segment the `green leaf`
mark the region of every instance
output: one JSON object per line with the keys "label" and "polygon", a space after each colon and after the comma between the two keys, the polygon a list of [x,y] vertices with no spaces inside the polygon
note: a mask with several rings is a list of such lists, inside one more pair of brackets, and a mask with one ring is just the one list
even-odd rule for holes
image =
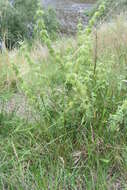
{"label": "green leaf", "polygon": [[107,164],[111,161],[110,160],[106,159],[100,159],[101,162],[102,160],[102,162]]}

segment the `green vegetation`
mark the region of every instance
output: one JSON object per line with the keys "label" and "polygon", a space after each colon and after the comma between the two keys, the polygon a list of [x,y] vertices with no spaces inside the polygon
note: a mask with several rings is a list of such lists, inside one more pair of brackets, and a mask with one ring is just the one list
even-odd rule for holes
{"label": "green vegetation", "polygon": [[[42,9],[38,2],[40,1],[36,0],[1,0],[0,3],[0,37],[5,41],[6,47],[10,48],[10,49],[15,47],[20,44],[18,43],[21,41],[28,40],[32,40],[34,37],[33,29],[36,22],[36,14],[39,8]],[[44,19],[44,22],[46,26],[47,32],[49,33],[50,37],[54,39],[58,30],[58,23],[56,17],[55,11],[52,9],[50,9],[46,11],[45,10],[43,16],[42,14],[42,19]]]}
{"label": "green vegetation", "polygon": [[105,6],[105,10],[103,14],[103,15],[98,19],[103,20],[103,22],[111,20],[111,18],[112,18],[117,15],[121,13],[122,12],[124,12],[125,13],[127,9],[127,1],[125,0],[104,0],[106,1],[102,0],[98,0],[93,9],[91,10],[93,11],[87,12],[84,13],[91,17],[95,14],[96,11],[100,4],[104,2]]}
{"label": "green vegetation", "polygon": [[49,189],[54,190],[74,190],[113,190],[122,189],[126,190],[127,186],[127,118],[127,77],[126,73],[127,51],[127,23],[121,15],[115,20],[109,24],[105,23],[95,30],[94,25],[97,21],[104,13],[106,9],[105,2],[100,5],[90,21],[86,30],[84,32],[80,23],[78,26],[78,32],[76,36],[69,39],[63,38],[52,42],[45,23],[42,19],[44,12],[39,9],[36,14],[34,33],[36,39],[32,44],[25,42],[22,43],[19,49],[14,49],[10,52],[5,48],[0,56],[0,67],[1,71],[0,80],[0,174],[0,189],[17,190],[45,190]]}
{"label": "green vegetation", "polygon": [[21,0],[23,1],[17,0],[13,1],[5,0],[1,0],[0,3],[0,35],[5,41],[8,48],[9,46],[9,48],[16,45],[18,42],[19,41],[24,40],[24,39],[29,37],[29,29],[28,25],[32,24],[34,20],[33,15],[35,15],[36,11],[38,8],[38,1],[36,0]]}
{"label": "green vegetation", "polygon": [[56,39],[58,34],[59,28],[59,23],[56,17],[56,12],[53,10],[55,9],[49,8],[46,10],[45,11],[43,17],[46,28],[47,31],[49,35],[52,40]]}

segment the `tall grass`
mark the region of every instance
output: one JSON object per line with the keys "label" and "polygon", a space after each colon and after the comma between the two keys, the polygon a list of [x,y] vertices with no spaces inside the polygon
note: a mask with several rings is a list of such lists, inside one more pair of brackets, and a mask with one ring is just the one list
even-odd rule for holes
{"label": "tall grass", "polygon": [[[127,136],[126,129],[126,98],[127,90],[126,81],[127,43],[126,39],[127,33],[127,26],[124,20],[121,18],[112,23],[100,26],[97,30],[87,37],[87,41],[84,41],[84,34],[77,35],[76,39],[65,40],[52,44],[53,53],[50,52],[47,47],[42,47],[39,43],[30,47],[26,45],[22,45],[20,49],[10,52],[6,51],[0,55],[0,66],[1,72],[0,89],[3,94],[3,99],[7,92],[11,92],[11,97],[20,93],[26,98],[29,105],[33,112],[28,120],[24,115],[19,115],[14,112],[7,114],[5,111],[0,113],[0,183],[0,189],[19,189],[23,190],[58,189],[85,189],[89,190],[94,189],[100,190],[104,189],[126,189],[127,169],[127,145],[126,140]],[[22,100],[18,103],[22,105]]]}

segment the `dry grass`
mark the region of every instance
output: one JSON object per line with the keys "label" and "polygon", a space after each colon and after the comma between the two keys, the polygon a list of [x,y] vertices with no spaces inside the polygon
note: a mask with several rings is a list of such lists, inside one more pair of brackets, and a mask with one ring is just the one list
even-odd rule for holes
{"label": "dry grass", "polygon": [[[27,76],[30,69],[30,66],[26,58],[26,54],[27,56],[28,54],[32,61],[33,62],[37,64],[40,63],[45,65],[49,64],[49,56],[50,58],[49,52],[46,46],[44,46],[37,41],[32,45],[32,46],[30,50],[28,52],[28,45],[23,43],[20,49],[15,49],[11,51],[8,51],[5,47],[2,54],[0,54],[0,72],[2,73],[0,76],[0,89],[8,89],[18,82],[18,80],[13,68],[14,66],[18,67],[19,72],[21,77],[23,77]],[[68,38],[64,37],[53,43],[53,47],[56,52],[60,52],[61,55],[65,55],[64,54],[66,50],[71,48],[76,49],[77,45],[76,39],[74,38]]]}
{"label": "dry grass", "polygon": [[106,24],[101,25],[97,31],[98,35],[98,53],[100,54],[106,51],[104,50],[106,49],[110,49],[110,51],[116,51],[116,53],[118,53],[117,51],[122,47],[126,49],[127,47],[127,26],[126,17],[125,15],[121,15],[121,16],[116,17],[116,19],[109,23],[104,23]]}

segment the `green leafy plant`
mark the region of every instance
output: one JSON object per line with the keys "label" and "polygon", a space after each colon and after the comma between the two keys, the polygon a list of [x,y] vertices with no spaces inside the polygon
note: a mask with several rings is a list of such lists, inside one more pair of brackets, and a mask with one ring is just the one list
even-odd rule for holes
{"label": "green leafy plant", "polygon": [[59,29],[59,22],[58,22],[55,10],[53,8],[49,8],[45,10],[43,16],[44,22],[48,33],[51,39],[55,40],[57,37]]}
{"label": "green leafy plant", "polygon": [[36,11],[38,8],[38,4],[36,0],[29,1],[31,0],[26,1],[22,0],[23,1],[16,0],[12,3],[8,0],[3,1],[3,0],[0,3],[0,27],[0,33],[3,40],[4,38],[7,47],[10,48],[17,45],[18,41],[21,41],[25,39],[26,38],[30,38],[29,33],[30,31],[29,25],[31,25],[31,27],[34,20],[33,19],[33,15],[35,15]]}
{"label": "green leafy plant", "polygon": [[[14,97],[20,95],[25,97],[30,108],[30,113],[25,112],[21,115],[17,112],[10,114],[3,112],[0,113],[0,160],[1,164],[0,169],[0,188],[21,189],[90,189],[117,189],[118,185],[122,188],[126,185],[127,167],[127,158],[126,160],[127,144],[126,142],[127,136],[126,128],[127,106],[126,96],[127,92],[126,79],[127,43],[126,39],[127,33],[127,26],[125,21],[124,25],[121,21],[103,25],[99,29],[95,27],[98,19],[104,14],[105,8],[105,3],[102,3],[84,31],[81,24],[78,25],[78,32],[76,37],[69,40],[65,38],[54,43],[51,39],[43,19],[42,18],[44,14],[40,8],[36,13],[35,18],[35,37],[39,42],[36,46],[35,42],[31,48],[24,42],[19,49],[11,52],[7,51],[0,55],[0,69],[5,72],[1,76],[0,86],[2,92],[4,88],[10,92],[12,89],[12,85],[5,86],[7,82],[16,81],[16,93]],[[1,95],[1,100],[7,99],[5,95]],[[23,110],[23,103],[21,100],[20,104]]]}
{"label": "green leafy plant", "polygon": [[[5,43],[7,47],[11,49],[12,48],[19,45],[21,41],[27,40],[30,41],[32,40],[34,36],[34,32],[33,31],[35,27],[35,22],[37,25],[36,27],[45,27],[47,34],[46,34],[43,29],[44,36],[48,34],[52,39],[55,38],[56,33],[58,29],[58,24],[55,13],[56,12],[51,9],[43,11],[42,6],[38,0],[31,0],[33,1],[27,0],[28,1],[22,0],[15,0],[11,2],[12,1],[6,0],[1,0],[0,5],[0,36]],[[36,20],[40,18],[39,22]],[[35,17],[36,14],[36,19]],[[42,19],[43,21],[40,20]]]}

